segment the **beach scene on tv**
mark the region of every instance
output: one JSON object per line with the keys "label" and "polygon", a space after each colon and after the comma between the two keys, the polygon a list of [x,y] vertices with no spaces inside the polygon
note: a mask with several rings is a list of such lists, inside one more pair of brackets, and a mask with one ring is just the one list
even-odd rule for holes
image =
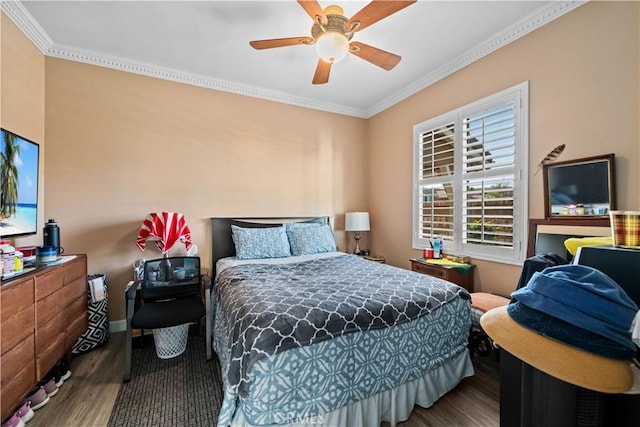
{"label": "beach scene on tv", "polygon": [[9,237],[35,233],[37,225],[38,173],[39,145],[3,129],[0,129],[1,152],[0,179],[0,237],[4,239]]}

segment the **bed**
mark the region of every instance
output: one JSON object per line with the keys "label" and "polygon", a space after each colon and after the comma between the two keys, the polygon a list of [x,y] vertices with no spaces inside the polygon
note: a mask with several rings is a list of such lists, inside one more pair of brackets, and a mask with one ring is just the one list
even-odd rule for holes
{"label": "bed", "polygon": [[415,405],[428,407],[474,372],[467,350],[470,321],[470,298],[466,290],[446,281],[336,251],[328,217],[307,218],[212,218],[212,249],[214,273],[213,296],[211,300],[213,347],[221,363],[224,386],[224,395],[218,426],[298,425],[329,426],[379,426],[383,420],[393,425],[408,418]]}

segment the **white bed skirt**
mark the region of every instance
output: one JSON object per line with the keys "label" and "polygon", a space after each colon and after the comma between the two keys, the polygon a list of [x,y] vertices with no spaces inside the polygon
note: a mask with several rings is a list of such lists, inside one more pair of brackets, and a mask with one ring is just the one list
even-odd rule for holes
{"label": "white bed skirt", "polygon": [[[297,419],[295,414],[290,414],[279,426],[291,426],[328,427],[347,426],[378,427],[383,421],[389,423],[393,426],[408,419],[416,404],[425,408],[432,406],[439,398],[457,386],[462,379],[474,375],[474,369],[467,351],[455,357],[446,364],[428,372],[422,377],[399,386],[393,389],[382,392],[366,399],[318,416],[301,419]],[[257,427],[246,422],[241,405],[231,423],[231,427]]]}

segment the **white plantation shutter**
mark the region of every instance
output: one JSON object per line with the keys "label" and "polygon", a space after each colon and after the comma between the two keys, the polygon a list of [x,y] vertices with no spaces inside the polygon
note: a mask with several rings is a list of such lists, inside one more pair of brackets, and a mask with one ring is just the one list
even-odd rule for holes
{"label": "white plantation shutter", "polygon": [[422,162],[421,173],[423,179],[434,177],[448,176],[453,175],[454,169],[454,123],[450,123],[441,127],[424,132],[421,136],[422,149],[421,164]]}
{"label": "white plantation shutter", "polygon": [[513,209],[513,190],[514,182],[513,177],[508,175],[501,177],[465,181],[463,189],[463,242],[504,247],[513,247],[513,224],[514,220]]}
{"label": "white plantation shutter", "polygon": [[515,106],[513,102],[508,102],[463,118],[462,123],[463,130],[462,143],[463,178],[462,195],[463,200],[462,219],[463,243],[470,243],[503,247],[513,247],[514,201],[513,197],[515,164],[515,147],[514,140],[515,118]]}
{"label": "white plantation shutter", "polygon": [[428,240],[438,235],[449,240],[453,240],[454,228],[454,173],[455,169],[454,160],[454,123],[451,122],[419,134],[420,143],[419,178],[419,233],[421,239]]}
{"label": "white plantation shutter", "polygon": [[524,83],[439,117],[414,126],[414,225],[413,248],[428,247],[428,240],[437,235],[445,238],[445,250],[499,262],[520,263],[524,258],[527,215],[528,121],[528,84]]}

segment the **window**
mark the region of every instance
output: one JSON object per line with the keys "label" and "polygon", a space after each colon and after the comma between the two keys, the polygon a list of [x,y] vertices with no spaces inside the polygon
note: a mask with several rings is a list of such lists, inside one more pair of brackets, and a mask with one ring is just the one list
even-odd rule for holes
{"label": "window", "polygon": [[429,246],[429,240],[440,235],[445,240],[445,251],[454,252],[492,261],[519,264],[524,260],[526,249],[528,202],[528,82],[514,87],[414,126],[414,180],[413,247],[417,249]]}

